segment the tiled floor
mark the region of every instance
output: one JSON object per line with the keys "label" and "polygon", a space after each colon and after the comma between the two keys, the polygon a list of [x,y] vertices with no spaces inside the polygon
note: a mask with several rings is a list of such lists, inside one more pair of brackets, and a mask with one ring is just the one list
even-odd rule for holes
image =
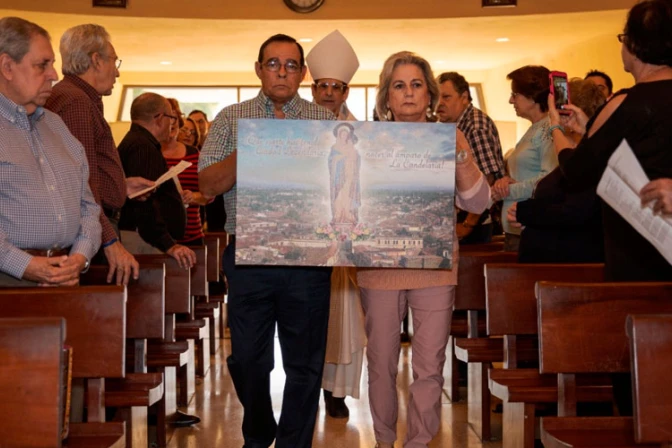
{"label": "tiled floor", "polygon": [[[212,360],[211,369],[205,379],[198,385],[196,394],[189,407],[184,411],[201,416],[202,422],[193,428],[183,428],[174,430],[170,436],[169,448],[216,448],[242,447],[243,443],[241,431],[242,409],[238,401],[224,360],[230,349],[230,342],[226,340],[217,354]],[[375,445],[366,386],[366,366],[364,366],[362,396],[358,401],[347,397],[346,402],[350,409],[350,419],[333,419],[326,416],[322,400],[317,422],[313,447],[318,448],[370,448]],[[445,398],[442,416],[442,426],[438,435],[429,446],[447,448],[478,447],[497,448],[501,447],[501,442],[481,443],[475,433],[469,429],[467,422],[467,410],[466,401],[452,404]],[[398,381],[400,413],[398,427],[398,439],[397,446],[401,447],[406,432],[404,412],[408,386],[412,379],[410,368],[410,346],[404,344],[400,361],[400,373]],[[272,394],[276,416],[278,419],[284,379],[279,348],[276,339],[276,368],[272,375]],[[501,424],[501,419],[497,414],[492,414],[496,425]],[[495,428],[495,433],[501,433],[501,428]]]}

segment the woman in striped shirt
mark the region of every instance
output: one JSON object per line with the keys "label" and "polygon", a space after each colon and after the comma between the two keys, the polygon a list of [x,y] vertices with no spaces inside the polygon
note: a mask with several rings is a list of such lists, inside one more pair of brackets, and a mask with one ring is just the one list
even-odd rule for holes
{"label": "woman in striped shirt", "polygon": [[187,208],[187,224],[184,237],[179,243],[189,246],[199,246],[204,244],[204,237],[200,213],[200,206],[209,202],[198,190],[198,172],[197,172],[199,152],[196,147],[186,145],[177,141],[178,133],[184,122],[177,100],[169,98],[175,116],[180,118],[172,123],[168,140],[161,142],[161,151],[170,169],[183,160],[193,164],[179,174],[178,178],[181,186],[183,202]]}

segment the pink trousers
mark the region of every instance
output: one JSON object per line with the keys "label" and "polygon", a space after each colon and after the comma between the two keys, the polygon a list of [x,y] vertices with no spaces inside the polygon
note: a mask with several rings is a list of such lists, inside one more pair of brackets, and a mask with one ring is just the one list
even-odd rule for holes
{"label": "pink trousers", "polygon": [[361,299],[365,314],[366,331],[368,340],[367,350],[369,398],[376,440],[380,442],[395,443],[398,412],[397,378],[400,349],[400,326],[410,306],[413,325],[412,346],[412,368],[414,381],[409,388],[407,416],[408,429],[404,447],[411,448],[426,447],[439,430],[440,422],[442,386],[444,382],[443,369],[446,358],[445,350],[449,335],[454,301],[454,285],[407,290],[378,290],[361,288]]}

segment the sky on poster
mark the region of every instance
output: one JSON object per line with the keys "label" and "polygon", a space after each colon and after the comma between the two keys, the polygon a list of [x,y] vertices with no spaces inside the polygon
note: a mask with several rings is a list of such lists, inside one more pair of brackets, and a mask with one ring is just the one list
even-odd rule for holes
{"label": "sky on poster", "polygon": [[333,131],[340,123],[347,123],[354,127],[358,141],[355,145],[362,159],[360,178],[363,189],[387,189],[454,191],[455,125],[442,123],[349,122],[294,120],[250,120],[238,120],[238,188],[263,187],[290,188],[313,188],[328,189],[329,175],[327,160],[332,146],[336,140]]}

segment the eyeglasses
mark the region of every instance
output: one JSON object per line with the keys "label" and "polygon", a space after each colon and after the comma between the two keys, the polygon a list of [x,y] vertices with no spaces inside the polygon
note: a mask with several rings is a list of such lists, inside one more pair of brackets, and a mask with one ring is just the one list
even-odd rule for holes
{"label": "eyeglasses", "polygon": [[278,72],[284,66],[286,72],[292,74],[298,73],[301,69],[300,65],[296,62],[291,60],[288,61],[283,64],[277,59],[271,59],[262,65],[267,69],[272,72]]}
{"label": "eyeglasses", "polygon": [[514,99],[519,95],[521,94],[516,92],[511,92],[510,97],[510,98],[514,98]]}
{"label": "eyeglasses", "polygon": [[106,58],[104,59],[112,60],[117,70],[119,69],[122,63],[122,60],[117,58],[116,54],[115,56],[105,56],[101,55],[101,57]]}
{"label": "eyeglasses", "polygon": [[331,86],[331,89],[336,91],[345,92],[348,86],[344,83],[334,82],[328,82],[324,81],[326,82],[316,82],[315,85],[317,89],[323,91],[327,91]]}
{"label": "eyeglasses", "polygon": [[622,33],[617,35],[617,38],[620,43],[624,43],[625,39],[626,41],[627,35]]}
{"label": "eyeglasses", "polygon": [[171,123],[173,123],[178,120],[178,117],[162,112],[162,113],[157,114],[153,117],[156,119],[163,116],[169,118]]}
{"label": "eyeglasses", "polygon": [[196,135],[196,131],[194,129],[190,129],[185,127],[183,127],[179,129],[179,132],[190,136],[194,136]]}

